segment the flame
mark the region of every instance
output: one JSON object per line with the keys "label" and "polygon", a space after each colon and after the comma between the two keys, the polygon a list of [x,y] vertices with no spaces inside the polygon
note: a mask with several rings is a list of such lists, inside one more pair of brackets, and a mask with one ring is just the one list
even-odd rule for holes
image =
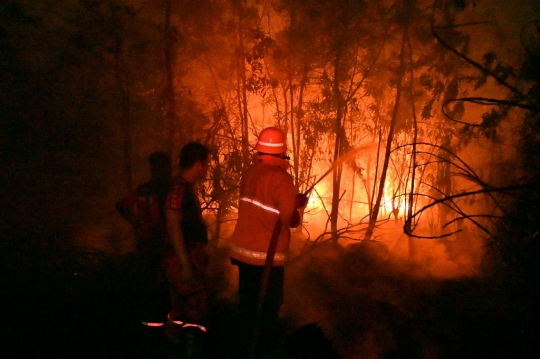
{"label": "flame", "polygon": [[324,209],[325,205],[325,198],[327,198],[328,187],[325,183],[320,183],[315,186],[310,196],[307,204],[306,209],[314,211],[319,211]]}
{"label": "flame", "polygon": [[388,216],[392,215],[397,218],[402,218],[408,209],[408,204],[405,199],[405,193],[401,193],[395,189],[395,185],[391,182],[387,182],[385,188],[382,200],[381,205],[383,211],[383,215]]}
{"label": "flame", "polygon": [[[359,221],[369,215],[370,210],[368,196],[365,188],[360,178],[345,166],[343,170],[343,178],[342,187],[344,195],[341,197],[339,212],[347,221]],[[406,187],[397,181],[391,179],[400,178],[401,174],[392,169],[389,170],[382,198],[380,212],[383,217],[402,218],[407,213],[409,205],[407,201],[407,191],[410,191],[410,185]],[[313,188],[306,209],[307,215],[317,213],[325,209],[331,211],[331,200],[332,184],[328,178],[317,183]],[[327,173],[328,169],[326,164],[314,164],[313,172],[315,176]]]}

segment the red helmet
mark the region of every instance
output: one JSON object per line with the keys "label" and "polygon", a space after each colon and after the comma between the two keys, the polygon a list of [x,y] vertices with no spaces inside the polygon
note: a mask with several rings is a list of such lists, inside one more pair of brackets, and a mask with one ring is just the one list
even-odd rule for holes
{"label": "red helmet", "polygon": [[286,139],[285,135],[279,128],[273,127],[269,127],[262,130],[258,138],[255,148],[258,152],[270,154],[276,154],[285,153],[287,149],[286,144]]}

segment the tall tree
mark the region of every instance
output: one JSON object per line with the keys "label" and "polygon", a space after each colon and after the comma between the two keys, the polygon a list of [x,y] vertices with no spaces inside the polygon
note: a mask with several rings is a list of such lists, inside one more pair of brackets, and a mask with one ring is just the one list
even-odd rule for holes
{"label": "tall tree", "polygon": [[396,91],[394,107],[388,132],[383,164],[379,181],[379,187],[376,199],[370,211],[370,216],[364,239],[367,240],[371,240],[377,220],[386,183],[386,177],[389,166],[393,140],[402,93],[403,79],[405,75],[405,54],[408,32],[408,24],[403,27],[403,33],[401,42],[401,46],[399,54],[399,63],[396,75]]}
{"label": "tall tree", "polygon": [[133,186],[132,179],[132,156],[131,121],[131,92],[130,79],[128,73],[125,57],[123,26],[123,16],[131,14],[130,8],[118,4],[113,0],[109,0],[108,3],[110,14],[110,26],[114,42],[113,43],[114,71],[120,99],[122,117],[123,137],[124,167],[126,175],[127,189],[130,192]]}

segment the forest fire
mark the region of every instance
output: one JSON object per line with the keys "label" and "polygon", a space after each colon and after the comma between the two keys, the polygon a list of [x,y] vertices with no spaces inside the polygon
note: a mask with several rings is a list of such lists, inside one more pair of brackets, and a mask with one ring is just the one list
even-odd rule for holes
{"label": "forest fire", "polygon": [[342,359],[404,357],[410,358],[537,357],[540,247],[539,243],[540,123],[540,6],[538,1],[450,0],[286,0],[158,0],[144,1],[122,0],[4,0],[0,6],[0,120],[1,186],[0,296],[8,303],[1,335],[20,357],[48,354],[58,357],[156,357],[156,345],[146,345],[133,321],[137,292],[134,278],[142,266],[136,254],[137,231],[114,209],[119,198],[148,180],[147,157],[154,152],[168,152],[175,162],[183,145],[196,140],[210,149],[212,158],[206,179],[200,183],[200,201],[208,228],[210,258],[208,287],[211,293],[208,333],[215,356],[236,358],[234,344],[239,273],[230,258],[232,233],[238,220],[239,188],[242,176],[258,154],[253,145],[263,129],[274,126],[286,135],[290,177],[300,193],[309,194],[301,229],[291,230],[290,259],[284,266],[283,349],[292,358],[301,341],[296,330],[314,327],[319,339],[307,339],[306,349],[329,340]]}

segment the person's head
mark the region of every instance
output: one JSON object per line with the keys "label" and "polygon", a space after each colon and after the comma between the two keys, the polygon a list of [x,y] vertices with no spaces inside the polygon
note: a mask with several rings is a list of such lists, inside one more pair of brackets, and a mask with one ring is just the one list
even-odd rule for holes
{"label": "person's head", "polygon": [[172,172],[172,160],[170,152],[157,151],[149,154],[148,161],[150,166],[151,176],[153,180],[161,182],[165,182],[169,180]]}
{"label": "person's head", "polygon": [[208,147],[204,145],[199,142],[190,142],[182,147],[180,154],[180,161],[179,165],[181,171],[189,171],[193,174],[193,179],[196,180],[204,179],[208,170],[209,161],[209,157],[210,151]]}
{"label": "person's head", "polygon": [[259,152],[260,155],[270,155],[275,156],[281,158],[287,158],[286,154],[287,148],[286,141],[286,137],[284,133],[279,128],[275,127],[269,127],[264,129],[263,129],[259,135],[255,150]]}

